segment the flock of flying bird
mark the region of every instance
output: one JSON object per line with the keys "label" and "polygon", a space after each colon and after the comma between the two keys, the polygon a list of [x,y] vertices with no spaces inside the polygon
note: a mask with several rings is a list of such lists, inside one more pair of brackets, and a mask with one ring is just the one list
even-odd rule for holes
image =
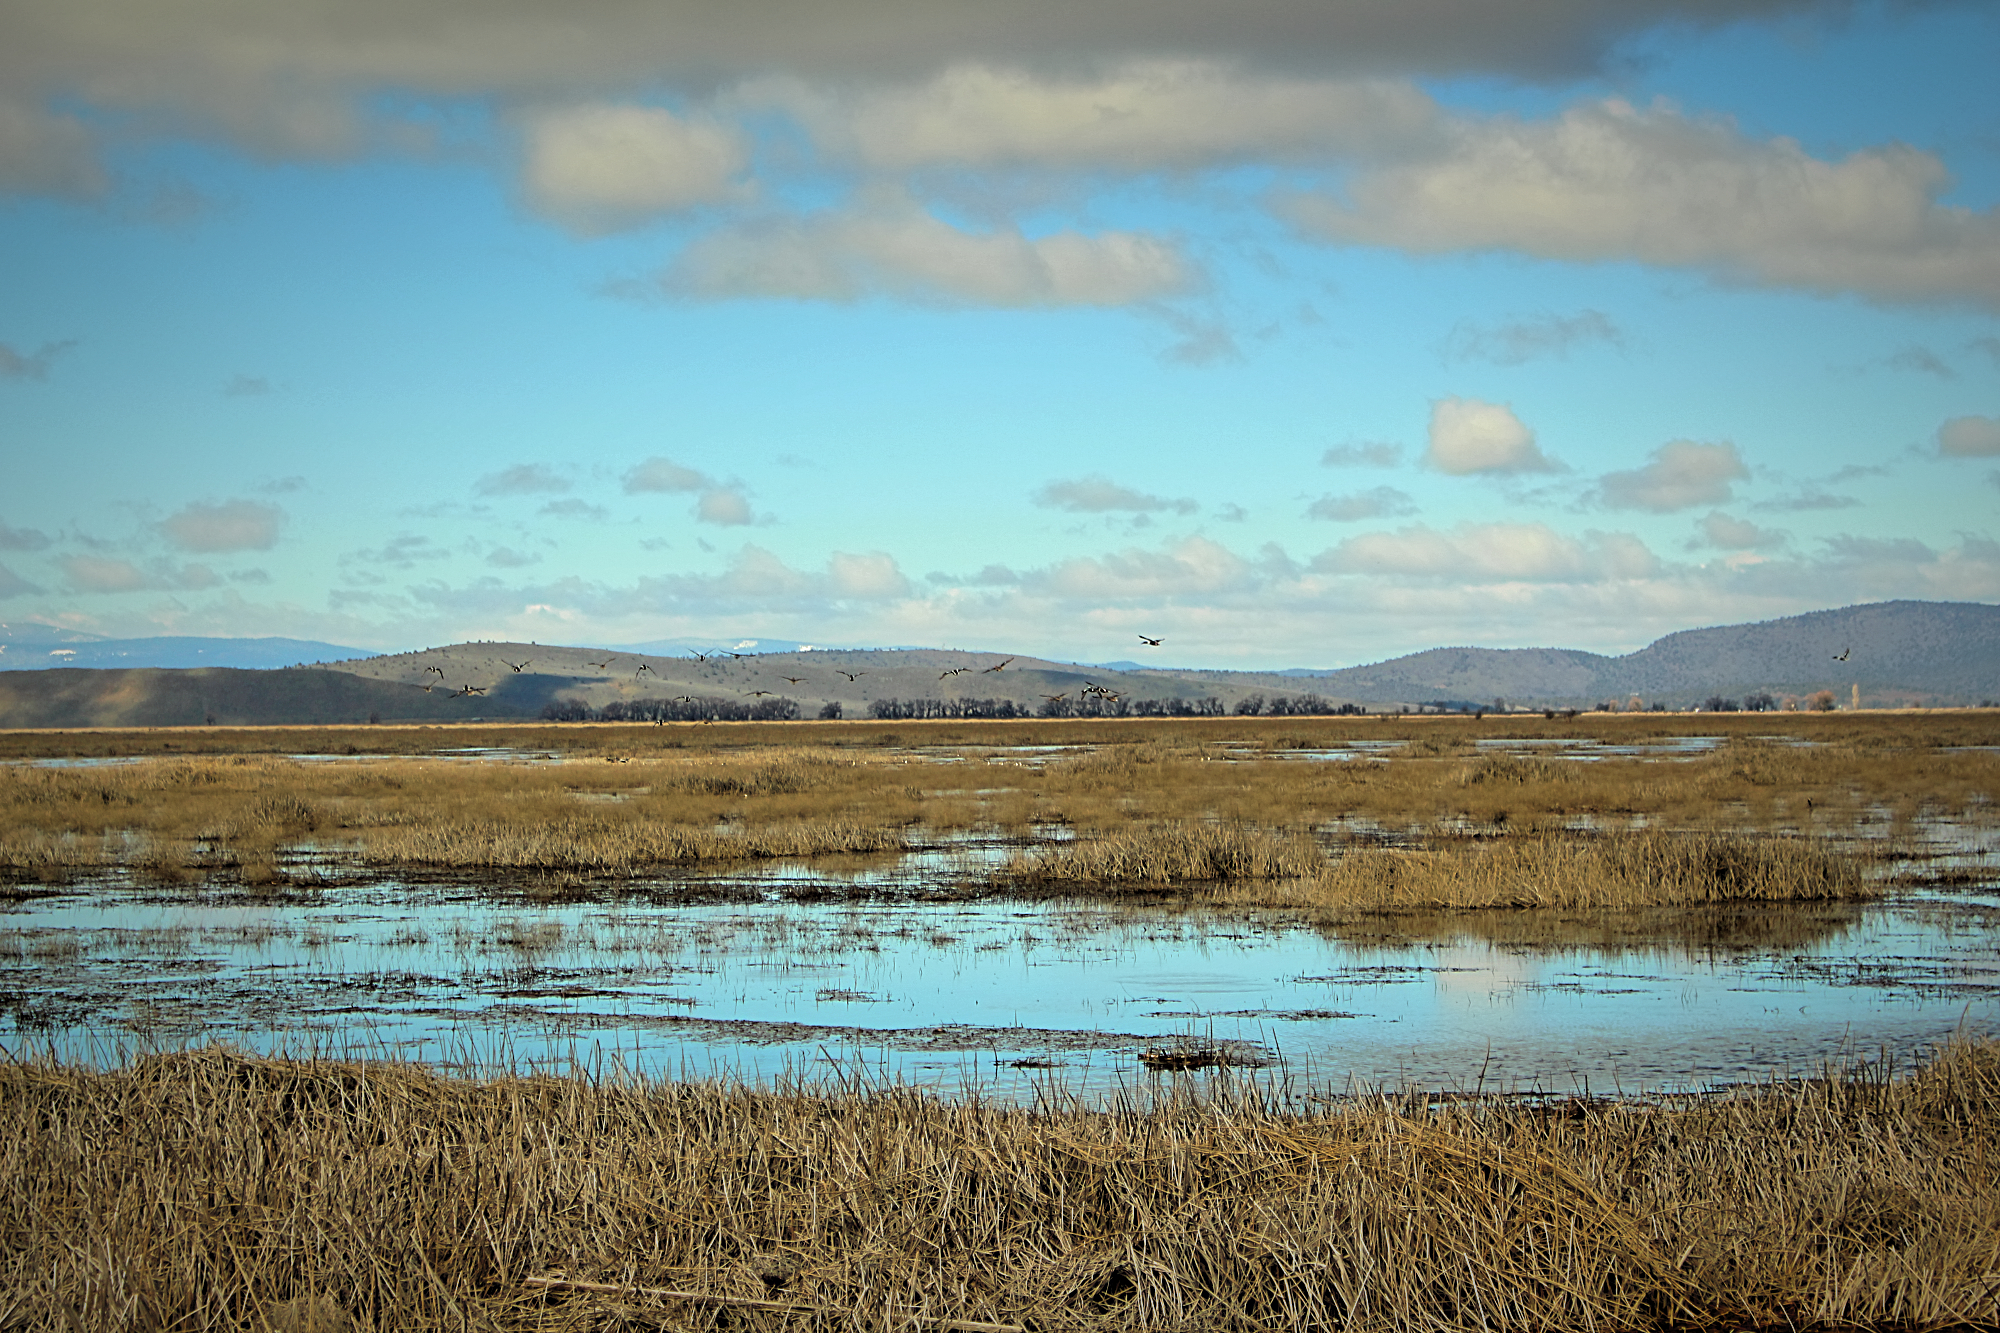
{"label": "flock of flying bird", "polygon": [[[1078,693],[1079,698],[1097,697],[1111,703],[1123,697],[1106,687],[1087,680]],[[739,660],[757,655],[730,650],[717,650],[706,652],[690,649],[693,660],[703,663],[725,656]],[[423,684],[423,692],[430,693],[447,679],[445,671],[437,665],[426,665],[423,671],[438,676],[438,682]],[[464,697],[484,695],[488,689],[467,683],[448,697]],[[998,674],[1018,659],[1009,657],[994,665],[979,669],[978,674]],[[503,658],[498,660],[515,674],[523,674],[533,659],[515,663]],[[940,673],[938,681],[973,672],[970,667],[954,667]],[[619,658],[615,654],[602,661],[586,661],[583,665],[604,671]],[[1139,634],[1139,639],[1147,646],[1160,647],[1164,638]],[[870,672],[854,672],[833,668],[851,683]],[[650,664],[642,661],[634,673],[635,681],[640,675],[654,674]],[[746,697],[774,697],[774,692],[761,690],[743,691]],[[1040,696],[1046,701],[1059,702],[1069,697],[1065,693]],[[806,677],[780,676],[789,684],[805,683]],[[697,700],[691,695],[681,695],[674,702],[693,704]]]}

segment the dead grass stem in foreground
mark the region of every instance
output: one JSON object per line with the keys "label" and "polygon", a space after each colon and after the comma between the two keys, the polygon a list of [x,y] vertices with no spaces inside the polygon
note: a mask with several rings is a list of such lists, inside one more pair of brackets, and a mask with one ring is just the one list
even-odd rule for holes
{"label": "dead grass stem in foreground", "polygon": [[[728,1328],[888,1328],[888,1311],[1066,1329],[1483,1330],[1596,1333],[1670,1327],[1991,1328],[2000,1309],[2000,1045],[1962,1043],[1901,1079],[1866,1069],[1669,1106],[1576,1101],[1551,1105],[1393,1097],[1302,1111],[1240,1086],[1106,1111],[951,1104],[908,1089],[814,1091],[570,1078],[444,1079],[413,1066],[246,1058],[217,1049],[151,1058],[110,1072],[32,1063],[0,1069],[0,1325],[26,1329],[576,1329],[621,1326],[618,1303],[528,1288],[543,1274],[828,1307],[838,1316],[733,1312]],[[666,1327],[723,1328],[718,1311],[684,1306],[645,1317]]]}

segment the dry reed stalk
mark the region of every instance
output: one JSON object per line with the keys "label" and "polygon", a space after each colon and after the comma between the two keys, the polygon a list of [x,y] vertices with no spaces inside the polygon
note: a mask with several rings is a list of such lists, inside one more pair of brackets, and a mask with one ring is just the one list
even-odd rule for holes
{"label": "dry reed stalk", "polygon": [[[633,1286],[629,1287],[550,1276],[524,1278],[523,1286],[551,1290],[627,1296],[637,1295],[659,1300],[787,1313],[828,1314],[845,1313],[836,1307],[793,1303],[764,1299],[722,1296],[663,1288]],[[959,1333],[1028,1333],[1023,1325],[951,1319],[908,1312],[891,1311],[888,1316],[890,1321],[949,1330]]]}
{"label": "dry reed stalk", "polygon": [[21,1063],[0,1069],[0,1316],[10,1328],[124,1330],[283,1326],[341,1329],[575,1329],[581,1314],[523,1286],[555,1269],[619,1293],[650,1286],[744,1303],[774,1299],[759,1260],[783,1258],[784,1304],[843,1312],[797,1315],[813,1326],[885,1326],[897,1315],[1040,1328],[1592,1333],[1676,1328],[1913,1329],[2000,1324],[2000,1044],[1960,1042],[1902,1078],[1868,1067],[1670,1104],[1486,1102],[1374,1096],[1304,1110],[1237,1082],[1096,1111],[1052,1101],[1031,1109],[943,1102],[909,1089],[775,1090],[578,1077],[448,1079],[412,1066],[251,1058],[216,1049],[149,1058],[117,1071]]}

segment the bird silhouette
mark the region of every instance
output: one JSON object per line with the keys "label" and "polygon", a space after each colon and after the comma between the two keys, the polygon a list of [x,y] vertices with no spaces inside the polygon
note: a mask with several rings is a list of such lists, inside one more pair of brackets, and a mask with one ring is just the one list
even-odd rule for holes
{"label": "bird silhouette", "polygon": [[641,663],[634,674],[635,680],[639,674],[651,674],[652,670],[649,663]]}
{"label": "bird silhouette", "polygon": [[697,650],[689,650],[696,661],[701,662],[706,662],[709,658],[710,654],[705,654]]}
{"label": "bird silhouette", "polygon": [[1011,657],[995,665],[982,670],[981,674],[996,673],[1003,671],[1010,664],[1017,659]]}
{"label": "bird silhouette", "polygon": [[616,660],[616,657],[600,662],[590,662],[586,661],[585,665],[595,669],[602,670],[608,668],[611,662]]}
{"label": "bird silhouette", "polygon": [[467,683],[457,693],[457,697],[477,695],[483,695],[487,690],[483,687],[476,687]]}
{"label": "bird silhouette", "polygon": [[507,661],[501,658],[503,664],[509,666],[514,673],[521,673],[527,666],[531,664],[531,660],[526,660],[522,663],[517,665]]}
{"label": "bird silhouette", "polygon": [[745,692],[751,697],[775,697],[772,692],[757,690],[758,691]]}
{"label": "bird silhouette", "polygon": [[1147,646],[1161,646],[1163,640],[1161,638],[1150,637],[1140,633],[1138,636]]}
{"label": "bird silhouette", "polygon": [[950,677],[967,673],[971,668],[961,667],[946,670],[941,673],[938,679],[941,681]]}
{"label": "bird silhouette", "polygon": [[1834,656],[1833,660],[1844,662],[1848,660],[1851,653],[1851,647],[1844,648],[1842,653]]}
{"label": "bird silhouette", "polygon": [[441,668],[435,665],[429,665],[424,668],[425,672],[429,673],[433,673],[439,676],[442,681],[446,673]]}
{"label": "bird silhouette", "polygon": [[676,702],[680,702],[686,704],[691,704],[697,701],[691,696],[684,695],[676,697]]}
{"label": "bird silhouette", "polygon": [[852,682],[857,680],[860,675],[869,674],[865,672],[851,673],[837,668],[836,671],[846,677]]}
{"label": "bird silhouette", "polygon": [[802,683],[805,678],[787,677],[779,677],[785,682],[795,684]]}
{"label": "bird silhouette", "polygon": [[1055,694],[1053,695],[1042,695],[1041,697],[1050,702],[1058,702],[1066,699],[1066,694]]}

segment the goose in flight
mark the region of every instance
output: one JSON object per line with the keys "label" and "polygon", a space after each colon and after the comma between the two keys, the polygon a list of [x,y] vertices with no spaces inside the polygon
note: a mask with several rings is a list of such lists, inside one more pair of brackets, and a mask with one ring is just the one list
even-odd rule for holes
{"label": "goose in flight", "polygon": [[1150,637],[1140,633],[1138,636],[1147,646],[1161,646],[1163,638]]}
{"label": "goose in flight", "polygon": [[1851,653],[1851,646],[1843,649],[1842,653],[1834,656],[1833,660],[1844,662],[1848,660]]}
{"label": "goose in flight", "polygon": [[860,675],[869,674],[866,672],[861,672],[851,673],[840,669],[836,669],[837,672],[848,678],[850,682],[856,681]]}
{"label": "goose in flight", "polygon": [[967,673],[971,668],[961,667],[946,670],[941,673],[938,679],[941,681],[950,677]]}
{"label": "goose in flight", "polygon": [[677,697],[675,701],[686,704],[693,704],[697,700],[692,696],[683,695]]}
{"label": "goose in flight", "polygon": [[526,660],[522,663],[517,665],[507,661],[501,658],[503,664],[509,666],[514,673],[520,673],[524,671],[525,667],[531,664],[531,660]]}
{"label": "goose in flight", "polygon": [[587,661],[583,664],[594,669],[603,670],[607,668],[617,658],[613,657],[600,662],[591,662]]}
{"label": "goose in flight", "polygon": [[424,668],[425,673],[433,673],[440,677],[441,681],[444,678],[445,674],[441,667],[434,665],[429,665]]}
{"label": "goose in flight", "polygon": [[477,687],[466,683],[454,697],[460,697],[485,694],[487,690],[483,687]]}
{"label": "goose in flight", "polygon": [[759,690],[746,692],[750,697],[775,697],[772,692]]}
{"label": "goose in flight", "polygon": [[779,677],[788,683],[795,684],[802,683],[805,678],[789,677]]}
{"label": "goose in flight", "polygon": [[691,649],[689,653],[699,662],[705,662],[709,660],[709,654],[702,653],[701,651]]}
{"label": "goose in flight", "polygon": [[981,674],[996,673],[1003,671],[1010,664],[1017,659],[1011,657],[995,665],[987,668],[982,669]]}
{"label": "goose in flight", "polygon": [[645,673],[653,673],[649,663],[641,663],[634,674],[635,678],[640,674]]}
{"label": "goose in flight", "polygon": [[1066,694],[1045,695],[1040,696],[1050,702],[1058,702],[1066,699]]}

